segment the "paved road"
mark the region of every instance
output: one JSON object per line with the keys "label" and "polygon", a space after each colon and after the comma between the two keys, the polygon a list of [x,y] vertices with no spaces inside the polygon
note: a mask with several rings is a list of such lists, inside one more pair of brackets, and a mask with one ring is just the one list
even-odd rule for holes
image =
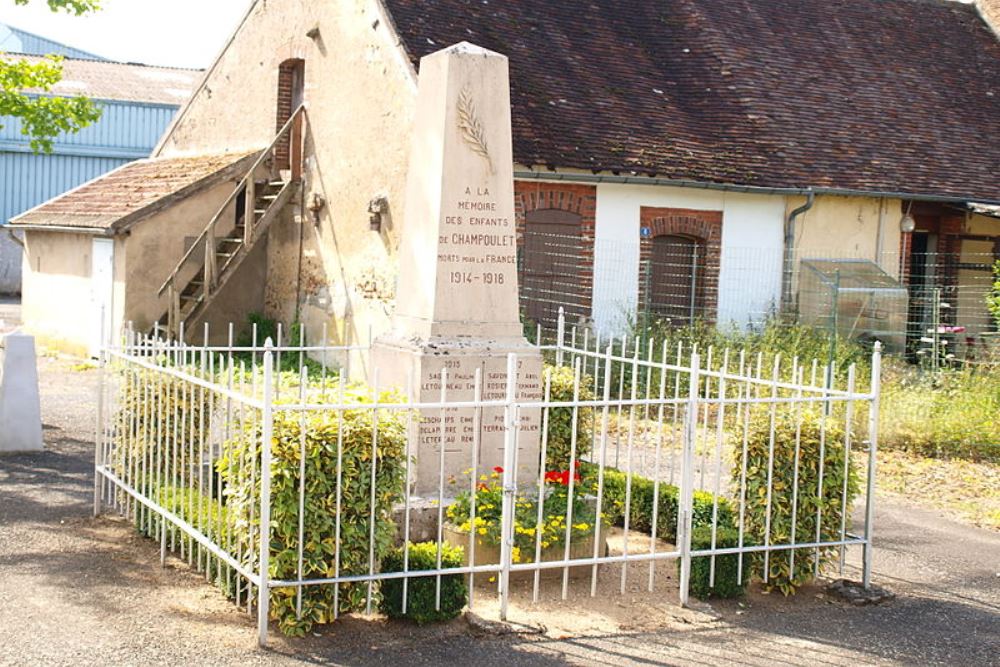
{"label": "paved road", "polygon": [[255,650],[253,620],[232,608],[204,580],[177,562],[161,570],[156,546],[135,536],[123,521],[90,518],[94,371],[73,372],[68,361],[40,360],[47,448],[43,454],[0,457],[0,664],[212,664],[464,665],[653,664],[906,664],[1000,665],[1000,535],[956,524],[931,513],[883,500],[876,515],[880,541],[875,564],[876,580],[900,594],[896,601],[876,608],[851,608],[806,594],[790,600],[758,595],[748,608],[720,604],[721,620],[706,622],[668,622],[654,631],[593,634],[560,639],[532,637],[474,637],[462,621],[430,628],[352,618],[305,640],[275,639],[270,651]]}

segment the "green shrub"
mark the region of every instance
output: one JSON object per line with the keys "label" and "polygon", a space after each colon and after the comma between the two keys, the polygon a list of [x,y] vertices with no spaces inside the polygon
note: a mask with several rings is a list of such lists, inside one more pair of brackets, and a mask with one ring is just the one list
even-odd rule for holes
{"label": "green shrub", "polygon": [[[749,577],[750,567],[744,567],[740,579],[739,564],[740,554],[715,555],[714,585],[711,584],[711,556],[692,557],[690,579],[690,593],[701,599],[742,597],[745,593]],[[693,552],[712,549],[712,532],[710,524],[693,528],[691,548]],[[716,530],[715,548],[730,548],[739,546],[739,535],[737,529],[722,525]],[[744,545],[752,544],[744,539]]]}
{"label": "green shrub", "polygon": [[[641,338],[644,351],[650,339],[654,341],[654,358],[660,360],[663,342],[667,341],[667,361],[675,364],[678,344],[683,346],[682,364],[689,364],[692,346],[696,345],[701,353],[703,365],[707,363],[707,348],[715,347],[714,367],[721,363],[721,355],[726,348],[731,350],[731,369],[735,369],[734,362],[740,350],[746,350],[747,360],[756,360],[758,354],[762,354],[762,367],[768,375],[778,354],[782,360],[781,379],[791,380],[791,360],[797,357],[802,364],[810,365],[813,359],[818,359],[821,366],[828,363],[831,350],[831,335],[824,329],[794,323],[775,315],[763,323],[746,328],[734,325],[727,329],[699,320],[690,325],[678,327],[663,319],[641,319],[633,326],[632,335]],[[850,365],[856,363],[859,388],[866,386],[870,371],[871,349],[858,341],[837,336],[833,343],[836,383],[841,386],[845,383]],[[628,366],[625,367],[626,378],[630,377]],[[639,385],[644,382],[644,373]]]}
{"label": "green shrub", "polygon": [[[844,486],[845,444],[844,417],[835,410],[834,416],[825,417],[815,408],[777,408],[774,419],[773,478],[770,509],[768,513],[767,491],[771,414],[770,407],[761,406],[751,412],[748,431],[745,500],[745,534],[749,543],[778,545],[790,543],[791,536],[797,424],[796,409],[802,414],[799,443],[798,488],[795,517],[796,541],[811,542],[817,539],[817,523],[819,542],[841,540],[842,507]],[[772,552],[768,558],[767,590],[777,589],[787,595],[795,592],[798,587],[812,579],[817,556],[817,549],[806,548],[795,550],[793,570],[789,551]],[[848,473],[846,506],[849,514],[859,486],[856,464],[859,454],[854,454]],[[733,468],[734,493],[738,498],[743,456],[742,447],[735,447]],[[820,567],[834,555],[836,548],[818,550]],[[823,459],[822,490],[820,494],[819,462]],[[764,554],[757,554],[754,561],[763,566]],[[825,438],[822,457],[820,452],[825,423]],[[769,542],[767,538],[768,515],[770,519]]]}
{"label": "green shrub", "polygon": [[[632,480],[629,528],[650,534],[653,527],[653,510],[656,487],[654,481],[635,474]],[[604,491],[602,510],[608,522],[617,525],[624,525],[628,474],[613,468],[605,468]],[[657,537],[671,543],[675,543],[679,500],[679,488],[660,481],[657,500],[658,507],[656,531]],[[702,491],[694,491],[692,506],[692,526],[711,525],[715,509],[715,495]],[[727,499],[718,497],[718,526],[731,527],[735,525],[732,507]],[[588,478],[596,479],[599,470],[592,464],[585,464]]]}
{"label": "green shrub", "polygon": [[986,298],[988,308],[994,320],[996,327],[1000,329],[1000,259],[993,265],[993,281],[991,289]]}
{"label": "green shrub", "polygon": [[[369,570],[369,543],[371,507],[372,447],[375,412],[363,406],[371,401],[371,391],[353,387],[345,400],[360,405],[356,410],[309,412],[305,421],[306,482],[302,576],[307,579],[333,576],[336,570],[335,557],[337,541],[336,522],[338,498],[340,503],[340,575],[367,574]],[[301,416],[298,412],[275,412],[272,443],[271,546],[269,573],[270,579],[297,579],[299,481]],[[249,560],[248,565],[256,569],[257,536],[260,481],[254,470],[260,459],[260,419],[256,419],[226,445],[217,466],[225,482],[225,494],[230,513],[241,518],[235,523],[234,536]],[[379,410],[377,416],[377,446],[375,472],[374,541],[375,563],[379,562],[391,549],[395,531],[391,510],[404,491],[406,435],[405,416],[401,411]],[[309,586],[303,588],[301,619],[296,615],[296,589],[276,588],[271,591],[271,614],[285,634],[301,636],[315,624],[331,622],[334,618],[335,586]],[[339,586],[339,613],[353,612],[365,608],[368,588],[366,582]],[[342,485],[337,485],[338,441],[342,435]],[[379,398],[379,402],[396,402],[399,397],[385,392]]]}
{"label": "green shrub", "polygon": [[[571,456],[573,427],[573,407],[549,408],[547,433],[545,471],[560,471],[569,469]],[[551,374],[550,387],[550,401],[555,402],[569,402],[574,400],[574,369],[568,366],[559,366],[545,365],[545,374]],[[593,439],[594,408],[578,408],[577,415],[576,461],[590,453]],[[595,399],[592,376],[581,373],[578,401],[591,401]]]}
{"label": "green shrub", "polygon": [[198,470],[197,462],[209,431],[209,393],[199,390],[191,391],[191,383],[159,371],[143,368],[126,372],[122,378],[115,421],[115,433],[116,455],[113,464],[117,473],[124,478],[142,484],[144,480],[134,477],[142,474],[144,463],[148,482],[160,475],[169,475],[173,484],[191,483]]}
{"label": "green shrub", "polygon": [[[387,579],[382,581],[381,588],[382,598],[380,608],[388,616],[394,618],[408,618],[419,624],[448,620],[459,615],[467,603],[468,595],[464,576],[460,574],[441,575],[440,582],[440,606],[437,608],[437,576],[427,576],[410,579],[407,585],[407,602],[405,612],[403,608],[403,579]],[[437,542],[424,542],[408,545],[408,566],[410,571],[417,571],[437,569]],[[441,548],[441,568],[457,568],[463,565],[463,547],[442,543]],[[404,554],[401,546],[389,551],[382,560],[382,572],[400,572],[404,570]]]}

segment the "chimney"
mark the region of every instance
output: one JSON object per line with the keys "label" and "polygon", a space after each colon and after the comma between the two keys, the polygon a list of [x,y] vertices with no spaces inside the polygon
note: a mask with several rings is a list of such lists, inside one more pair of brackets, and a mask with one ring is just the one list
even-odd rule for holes
{"label": "chimney", "polygon": [[1000,0],[975,0],[975,5],[983,19],[992,29],[996,35],[1000,38]]}

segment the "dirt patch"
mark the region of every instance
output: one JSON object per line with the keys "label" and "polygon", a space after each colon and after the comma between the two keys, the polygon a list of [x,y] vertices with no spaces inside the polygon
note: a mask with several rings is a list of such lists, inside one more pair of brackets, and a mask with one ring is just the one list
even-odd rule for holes
{"label": "dirt patch", "polygon": [[905,452],[883,450],[878,453],[878,492],[891,495],[897,500],[943,511],[950,516],[979,527],[1000,531],[1000,464],[980,463],[956,459],[951,460],[925,457]]}

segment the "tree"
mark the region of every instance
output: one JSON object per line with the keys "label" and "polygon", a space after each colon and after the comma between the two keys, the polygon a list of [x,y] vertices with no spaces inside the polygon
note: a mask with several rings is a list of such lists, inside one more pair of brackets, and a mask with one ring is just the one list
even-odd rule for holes
{"label": "tree", "polygon": [[[101,109],[94,103],[83,96],[69,97],[53,96],[39,93],[49,93],[62,76],[61,56],[47,56],[42,61],[32,62],[22,59],[6,58],[0,52],[0,117],[10,116],[20,120],[22,134],[30,137],[30,145],[35,152],[51,152],[54,138],[63,133],[75,133],[97,121],[101,115]],[[99,9],[99,0],[47,0],[48,7],[55,12],[62,11],[76,16]],[[26,5],[30,0],[13,0],[16,5]]]}

